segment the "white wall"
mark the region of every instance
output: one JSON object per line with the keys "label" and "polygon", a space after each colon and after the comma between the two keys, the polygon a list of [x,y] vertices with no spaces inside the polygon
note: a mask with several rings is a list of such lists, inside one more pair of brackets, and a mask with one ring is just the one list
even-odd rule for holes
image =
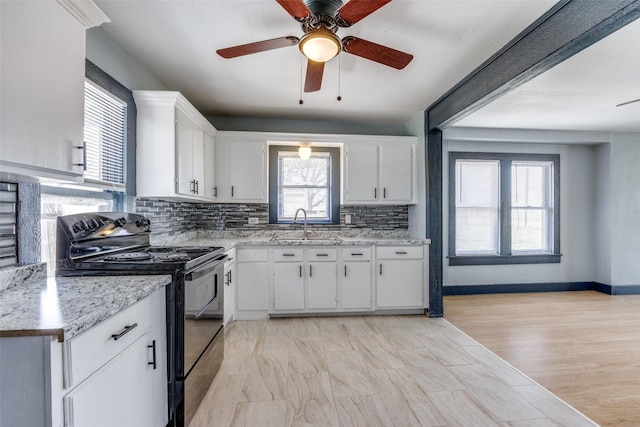
{"label": "white wall", "polygon": [[595,257],[594,264],[595,270],[594,277],[594,281],[605,284],[611,284],[611,258],[612,254],[611,237],[611,206],[612,202],[611,195],[611,148],[610,144],[601,144],[596,147],[596,160],[595,207]]}
{"label": "white wall", "polygon": [[148,70],[138,63],[136,59],[127,51],[113,41],[109,35],[100,27],[98,27],[87,30],[86,47],[86,58],[104,71],[120,83],[130,90],[166,90],[167,88]]}
{"label": "white wall", "polygon": [[613,134],[611,146],[611,169],[610,173],[611,211],[610,231],[611,239],[611,285],[640,285],[640,134]]}
{"label": "white wall", "polygon": [[416,154],[416,175],[417,179],[416,186],[416,205],[409,206],[409,233],[412,237],[421,238],[426,238],[426,154],[425,150],[426,146],[424,115],[425,114],[421,113],[407,124],[405,134],[412,136],[417,136]]}
{"label": "white wall", "polygon": [[[596,147],[593,143],[609,137],[608,134],[583,134],[571,132],[499,130],[459,128],[446,129],[443,136],[443,198],[444,208],[443,221],[444,233],[443,250],[446,258],[448,251],[448,151],[476,151],[522,153],[544,153],[560,155],[561,254],[563,255],[559,264],[511,265],[467,266],[449,266],[445,257],[444,261],[443,280],[444,285],[473,285],[593,281],[595,270],[593,262],[595,255],[595,185]],[[587,141],[590,145],[578,143],[581,140]]]}

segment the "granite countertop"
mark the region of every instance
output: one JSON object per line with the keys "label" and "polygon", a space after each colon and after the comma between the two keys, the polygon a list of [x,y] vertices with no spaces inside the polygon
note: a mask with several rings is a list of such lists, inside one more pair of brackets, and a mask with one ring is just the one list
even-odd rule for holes
{"label": "granite countertop", "polygon": [[57,336],[59,342],[68,340],[144,298],[171,282],[171,275],[137,275],[132,276],[55,277],[47,279],[43,278],[26,283],[20,283],[0,291],[0,337],[39,336]]}
{"label": "granite countertop", "polygon": [[386,235],[345,235],[341,233],[330,232],[326,233],[313,233],[311,239],[306,240],[299,238],[303,235],[299,232],[292,233],[288,232],[275,233],[272,231],[252,234],[214,233],[203,235],[179,242],[181,245],[200,246],[221,246],[228,250],[234,247],[251,246],[306,246],[313,245],[330,246],[397,245],[425,245],[430,244],[430,239],[416,238],[408,236]]}

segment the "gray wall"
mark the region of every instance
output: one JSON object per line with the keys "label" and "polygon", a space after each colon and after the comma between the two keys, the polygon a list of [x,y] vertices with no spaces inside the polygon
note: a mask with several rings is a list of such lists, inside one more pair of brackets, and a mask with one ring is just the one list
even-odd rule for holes
{"label": "gray wall", "polygon": [[612,191],[611,182],[611,145],[607,143],[596,146],[596,162],[595,205],[594,216],[595,224],[595,257],[594,264],[595,270],[594,277],[594,281],[605,284],[611,284],[611,258],[612,254],[611,237],[612,226],[611,221]]}
{"label": "gray wall", "polygon": [[[595,273],[594,261],[595,255],[595,216],[594,212],[596,204],[596,147],[593,142],[601,139],[603,135],[581,135],[573,133],[502,130],[479,130],[450,128],[444,131],[443,156],[443,189],[448,188],[448,151],[468,151],[546,153],[560,155],[561,182],[561,247],[562,259],[560,264],[468,266],[449,266],[445,258],[443,276],[443,285],[472,285],[593,281]],[[446,189],[443,193],[444,207],[443,224],[446,236],[448,235],[448,195]],[[443,243],[444,254],[448,254],[448,242],[446,237]],[[588,144],[577,143],[579,139],[585,140]]]}

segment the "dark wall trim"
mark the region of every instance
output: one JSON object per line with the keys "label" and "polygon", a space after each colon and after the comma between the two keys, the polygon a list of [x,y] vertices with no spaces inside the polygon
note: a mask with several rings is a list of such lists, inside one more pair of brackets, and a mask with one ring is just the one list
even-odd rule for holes
{"label": "dark wall trim", "polygon": [[595,282],[552,282],[548,283],[505,284],[481,285],[467,285],[443,286],[443,294],[446,296],[465,295],[488,294],[515,293],[554,292],[592,290],[611,295],[640,295],[640,285],[615,286],[607,285]]}
{"label": "dark wall trim", "polygon": [[443,216],[442,157],[442,131],[434,130],[427,133],[426,148],[427,165],[426,169],[427,209],[427,237],[431,239],[431,244],[429,250],[429,317],[443,317],[442,289],[443,275],[443,246],[442,242],[443,230],[442,220]]}
{"label": "dark wall trim", "polygon": [[125,153],[126,157],[125,178],[125,185],[127,196],[136,196],[136,135],[137,113],[136,105],[131,91],[113,78],[104,71],[88,60],[85,60],[85,77],[112,94],[127,103],[127,121],[126,125],[127,129]]}
{"label": "dark wall trim", "polygon": [[561,255],[557,254],[538,254],[536,255],[512,255],[490,256],[475,255],[465,256],[449,256],[448,261],[450,266],[488,265],[502,265],[525,264],[542,264],[561,263]]}
{"label": "dark wall trim", "polygon": [[437,128],[443,129],[482,107],[509,90],[513,89],[539,75],[561,62],[640,17],[640,0],[593,1],[577,0],[562,0],[541,17],[429,107],[427,111],[428,131]]}

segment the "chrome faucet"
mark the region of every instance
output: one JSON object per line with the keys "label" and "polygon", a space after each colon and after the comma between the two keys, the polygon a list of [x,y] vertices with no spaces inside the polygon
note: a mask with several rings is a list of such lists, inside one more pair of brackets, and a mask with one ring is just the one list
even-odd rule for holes
{"label": "chrome faucet", "polygon": [[306,239],[308,238],[307,233],[307,213],[305,209],[301,208],[299,208],[295,213],[293,223],[295,224],[297,220],[298,213],[301,211],[304,213],[304,230],[303,228],[304,239]]}

